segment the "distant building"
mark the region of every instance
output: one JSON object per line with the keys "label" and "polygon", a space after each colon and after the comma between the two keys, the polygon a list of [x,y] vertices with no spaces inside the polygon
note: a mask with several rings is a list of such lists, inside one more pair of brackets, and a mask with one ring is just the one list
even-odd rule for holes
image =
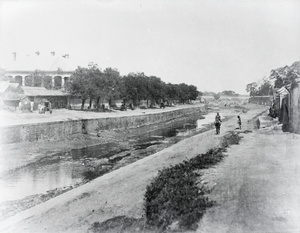
{"label": "distant building", "polygon": [[56,55],[55,52],[50,52],[46,54],[38,52],[19,58],[17,53],[13,53],[13,57],[12,61],[7,64],[5,68],[5,77],[11,81],[18,83],[22,86],[26,86],[26,81],[36,70],[41,71],[43,83],[47,80],[52,84],[52,88],[56,87],[56,89],[65,88],[65,85],[69,80],[72,73],[76,68],[71,66],[68,54],[60,55]]}
{"label": "distant building", "polygon": [[0,82],[0,93],[2,109],[9,108],[12,110],[16,110],[18,109],[24,111],[30,110],[30,103],[33,102],[33,110],[37,110],[39,104],[43,104],[46,100],[47,101],[51,102],[51,106],[55,109],[62,108],[66,108],[68,105],[68,99],[69,95],[61,90],[49,90],[43,87],[33,87],[21,86],[20,84],[14,83],[4,82]]}

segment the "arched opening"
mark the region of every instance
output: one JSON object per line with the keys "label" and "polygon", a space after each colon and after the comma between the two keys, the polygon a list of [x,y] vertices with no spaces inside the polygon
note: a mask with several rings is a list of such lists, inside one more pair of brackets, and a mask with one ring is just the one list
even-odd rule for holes
{"label": "arched opening", "polygon": [[45,76],[43,80],[43,86],[47,89],[52,89],[52,77],[50,76]]}
{"label": "arched opening", "polygon": [[62,77],[60,76],[55,76],[54,79],[54,89],[61,89],[62,85]]}
{"label": "arched opening", "polygon": [[41,87],[43,83],[43,77],[38,75],[35,75],[31,78],[33,78],[33,86],[36,87]]}
{"label": "arched opening", "polygon": [[33,77],[31,76],[25,76],[25,82],[24,86],[33,86]]}
{"label": "arched opening", "polygon": [[69,77],[64,77],[63,80],[64,78],[64,83],[63,87],[67,88],[69,84]]}
{"label": "arched opening", "polygon": [[20,84],[21,86],[22,84],[22,76],[15,76],[14,80],[15,82]]}

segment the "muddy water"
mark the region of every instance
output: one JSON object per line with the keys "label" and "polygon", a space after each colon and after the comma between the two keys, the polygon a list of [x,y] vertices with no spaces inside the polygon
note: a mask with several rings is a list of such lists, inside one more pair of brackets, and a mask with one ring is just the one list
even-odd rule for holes
{"label": "muddy water", "polygon": [[145,132],[141,127],[141,132],[136,135],[126,138],[127,142],[126,146],[120,147],[118,143],[114,142],[72,150],[66,153],[65,152],[53,155],[51,160],[45,159],[16,170],[7,174],[0,178],[0,203],[11,200],[17,200],[34,194],[45,193],[49,190],[66,187],[80,182],[84,179],[83,172],[95,168],[95,163],[107,172],[120,167],[154,153],[179,141],[194,134],[200,133],[199,129],[205,124],[212,123],[214,114],[207,114],[204,119],[199,120],[197,116],[157,126]]}

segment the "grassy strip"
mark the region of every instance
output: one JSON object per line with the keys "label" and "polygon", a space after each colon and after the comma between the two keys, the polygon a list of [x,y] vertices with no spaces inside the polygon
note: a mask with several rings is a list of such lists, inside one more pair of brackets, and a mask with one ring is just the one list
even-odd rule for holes
{"label": "grassy strip", "polygon": [[213,202],[211,201],[205,196],[206,192],[203,186],[199,186],[198,181],[199,174],[195,171],[199,169],[204,169],[216,164],[222,160],[225,151],[227,147],[233,144],[238,144],[241,137],[236,133],[232,132],[223,138],[222,143],[220,148],[212,149],[205,154],[201,154],[189,160],[162,170],[161,170],[156,178],[147,186],[145,196],[145,207],[147,226],[156,231],[161,232],[165,230],[172,224],[177,223],[179,230],[193,230],[197,229],[197,223],[203,215],[205,210],[213,205]]}

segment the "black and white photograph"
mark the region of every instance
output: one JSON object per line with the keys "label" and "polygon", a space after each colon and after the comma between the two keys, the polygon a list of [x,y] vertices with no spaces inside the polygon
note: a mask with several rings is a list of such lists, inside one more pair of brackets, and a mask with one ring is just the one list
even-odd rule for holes
{"label": "black and white photograph", "polygon": [[300,0],[0,0],[0,233],[300,233]]}

